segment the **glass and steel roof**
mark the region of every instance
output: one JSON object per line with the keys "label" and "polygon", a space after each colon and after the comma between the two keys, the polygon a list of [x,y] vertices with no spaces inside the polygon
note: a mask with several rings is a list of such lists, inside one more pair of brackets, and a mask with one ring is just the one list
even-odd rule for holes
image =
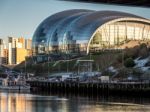
{"label": "glass and steel roof", "polygon": [[64,40],[69,37],[70,40],[75,40],[77,44],[78,43],[88,43],[94,33],[98,28],[107,23],[115,21],[131,21],[142,22],[148,24],[150,24],[149,20],[132,14],[122,12],[114,11],[99,11],[80,9],[75,9],[71,10],[68,10],[57,13],[51,16],[46,19],[39,25],[34,34],[33,39],[33,46],[36,46],[37,44],[44,43],[44,45],[48,47],[51,46],[58,46],[64,43]]}

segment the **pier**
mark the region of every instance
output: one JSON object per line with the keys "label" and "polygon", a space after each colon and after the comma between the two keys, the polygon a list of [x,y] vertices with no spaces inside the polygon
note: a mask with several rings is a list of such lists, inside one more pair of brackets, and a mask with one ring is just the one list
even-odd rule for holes
{"label": "pier", "polygon": [[116,82],[118,83],[114,82],[103,83],[99,82],[58,82],[40,81],[27,81],[27,83],[29,83],[31,87],[31,91],[38,92],[38,91],[41,92],[41,91],[57,93],[69,93],[78,94],[95,95],[103,94],[106,95],[127,95],[132,96],[130,95],[137,96],[148,96],[150,92],[150,82]]}

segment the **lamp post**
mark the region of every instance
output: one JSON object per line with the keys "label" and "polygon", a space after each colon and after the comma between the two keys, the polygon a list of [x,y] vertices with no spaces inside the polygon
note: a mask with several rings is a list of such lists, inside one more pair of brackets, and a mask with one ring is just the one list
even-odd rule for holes
{"label": "lamp post", "polygon": [[26,68],[27,67],[26,63],[27,65],[26,60],[28,58],[25,57],[25,78],[27,75],[27,70],[26,72],[27,69]]}
{"label": "lamp post", "polygon": [[48,76],[49,74],[49,53],[47,54],[48,62]]}

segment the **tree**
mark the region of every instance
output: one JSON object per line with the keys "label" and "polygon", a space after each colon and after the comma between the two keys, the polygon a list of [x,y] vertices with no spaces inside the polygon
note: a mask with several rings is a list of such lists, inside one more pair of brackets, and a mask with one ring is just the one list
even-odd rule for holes
{"label": "tree", "polygon": [[143,42],[140,46],[140,50],[139,55],[140,57],[144,58],[148,57],[149,53],[149,51],[146,44],[144,43]]}
{"label": "tree", "polygon": [[130,67],[134,67],[135,65],[135,63],[133,59],[131,58],[127,58],[124,63],[125,67],[128,67],[126,68]]}

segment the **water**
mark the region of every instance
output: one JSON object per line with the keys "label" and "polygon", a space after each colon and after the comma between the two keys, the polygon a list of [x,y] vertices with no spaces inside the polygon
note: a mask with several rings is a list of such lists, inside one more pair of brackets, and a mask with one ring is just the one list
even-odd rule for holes
{"label": "water", "polygon": [[146,98],[139,98],[113,97],[112,96],[106,97],[102,96],[96,97],[90,97],[75,95],[53,95],[47,94],[39,95],[41,94],[22,93],[16,93],[0,92],[0,112],[150,112],[150,99]]}

